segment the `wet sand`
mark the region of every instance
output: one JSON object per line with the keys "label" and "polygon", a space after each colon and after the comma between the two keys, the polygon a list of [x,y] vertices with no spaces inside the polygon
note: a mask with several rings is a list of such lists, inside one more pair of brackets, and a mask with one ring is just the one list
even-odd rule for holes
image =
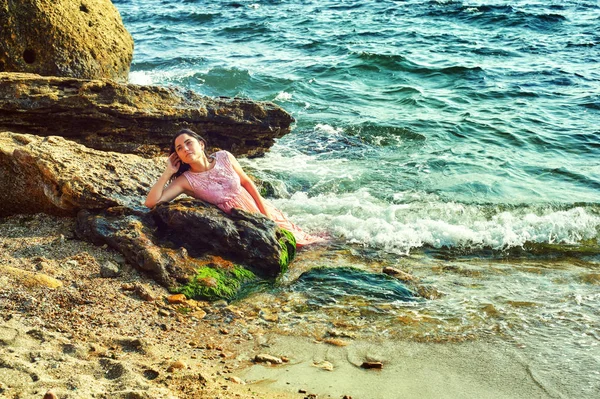
{"label": "wet sand", "polygon": [[[516,349],[507,348],[504,343],[475,342],[436,344],[405,342],[375,342],[355,341],[343,347],[315,343],[305,338],[277,336],[271,339],[270,351],[284,354],[293,359],[289,364],[277,367],[260,365],[255,365],[240,374],[248,383],[252,382],[263,390],[286,390],[292,393],[299,385],[306,390],[335,398],[341,394],[350,396],[354,399],[413,398],[542,398],[559,397],[556,393],[550,392],[533,378],[528,367]],[[383,369],[365,369],[360,366],[366,361],[383,363]]]}

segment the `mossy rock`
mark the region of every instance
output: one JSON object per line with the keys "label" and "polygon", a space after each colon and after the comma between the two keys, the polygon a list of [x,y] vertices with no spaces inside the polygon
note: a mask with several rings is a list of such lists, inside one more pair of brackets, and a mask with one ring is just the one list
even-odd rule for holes
{"label": "mossy rock", "polygon": [[207,266],[198,269],[195,276],[186,284],[172,291],[183,294],[188,298],[215,300],[222,299],[230,300],[235,298],[238,294],[243,284],[256,279],[255,274],[239,265],[234,265],[233,269],[223,269]]}
{"label": "mossy rock", "polygon": [[278,241],[281,247],[280,266],[280,273],[285,273],[288,269],[289,264],[291,263],[295,256],[296,252],[296,240],[293,234],[289,231],[284,229],[280,229],[281,234],[278,238]]}

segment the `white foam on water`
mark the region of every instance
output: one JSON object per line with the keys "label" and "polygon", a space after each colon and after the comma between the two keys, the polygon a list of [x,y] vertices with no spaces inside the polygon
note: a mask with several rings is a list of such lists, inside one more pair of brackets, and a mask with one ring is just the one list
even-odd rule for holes
{"label": "white foam on water", "polygon": [[144,85],[150,85],[154,83],[155,81],[152,77],[153,73],[150,73],[146,71],[135,71],[129,73],[129,82],[133,84]]}
{"label": "white foam on water", "polygon": [[319,124],[315,125],[315,131],[320,131],[328,134],[335,135],[343,134],[344,133],[344,129],[340,127],[337,127],[337,128],[327,124]]}
{"label": "white foam on water", "polygon": [[274,99],[274,101],[290,101],[292,98],[292,94],[282,91],[277,94],[277,95]]}
{"label": "white foam on water", "polygon": [[143,85],[152,85],[167,86],[171,84],[171,82],[179,79],[183,79],[195,76],[199,84],[204,83],[203,79],[197,76],[201,71],[191,68],[185,71],[179,70],[154,70],[150,71],[146,70],[129,72],[129,83]]}
{"label": "white foam on water", "polygon": [[585,240],[597,238],[600,230],[600,217],[581,207],[573,208],[568,210],[520,208],[502,212],[478,205],[436,202],[424,196],[422,201],[414,201],[402,204],[390,204],[376,198],[364,189],[353,193],[339,194],[326,194],[310,197],[303,193],[296,193],[288,199],[280,199],[272,201],[279,207],[295,222],[310,232],[325,232],[334,237],[354,243],[398,253],[408,253],[410,249],[424,246],[441,247],[487,248],[499,250],[522,246],[527,243],[567,244],[573,245]]}

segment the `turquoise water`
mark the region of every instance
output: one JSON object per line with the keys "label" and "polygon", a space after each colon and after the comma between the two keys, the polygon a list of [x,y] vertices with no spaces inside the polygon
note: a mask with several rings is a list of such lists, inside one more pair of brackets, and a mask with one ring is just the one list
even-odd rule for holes
{"label": "turquoise water", "polygon": [[[335,246],[301,254],[292,273],[295,277],[315,266],[350,266],[367,271],[380,271],[382,266],[396,266],[412,272],[424,285],[442,293],[433,300],[406,302],[393,296],[383,300],[365,285],[353,285],[344,300],[345,273],[313,285],[290,280],[277,290],[250,299],[271,308],[294,310],[281,316],[281,329],[325,328],[342,320],[360,333],[426,340],[455,340],[496,335],[521,348],[539,379],[553,382],[558,372],[571,376],[569,382],[555,388],[566,397],[593,397],[600,388],[600,335],[600,127],[600,4],[596,1],[327,1],[273,0],[269,1],[113,0],[136,44],[130,79],[133,83],[181,86],[210,96],[235,96],[276,102],[297,119],[292,133],[280,140],[264,158],[241,161],[252,173],[276,187],[273,202],[308,231],[330,235]],[[318,299],[339,288],[340,293],[330,302]]]}

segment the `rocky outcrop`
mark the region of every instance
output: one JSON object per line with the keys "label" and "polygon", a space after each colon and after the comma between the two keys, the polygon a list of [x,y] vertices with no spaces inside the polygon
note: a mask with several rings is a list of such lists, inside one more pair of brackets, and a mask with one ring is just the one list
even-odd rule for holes
{"label": "rocky outcrop", "polygon": [[[101,245],[106,244],[124,255],[130,264],[147,273],[164,286],[187,295],[214,299],[235,297],[243,282],[257,276],[272,278],[285,270],[295,254],[295,241],[291,233],[283,231],[270,220],[261,215],[238,211],[229,216],[216,207],[198,200],[184,199],[166,204],[160,204],[152,210],[141,206],[143,199],[162,171],[164,160],[148,159],[135,155],[94,150],[57,136],[44,137],[0,131],[0,217],[16,214],[45,212],[51,214],[77,216],[77,235],[82,239]],[[230,260],[216,265],[206,260],[207,253]]]}
{"label": "rocky outcrop", "polygon": [[124,26],[118,11],[110,0],[30,0],[24,1],[0,0],[0,72],[27,72],[50,76],[65,76],[89,79],[110,79],[123,81],[127,80],[133,53],[133,39]]}
{"label": "rocky outcrop", "polygon": [[0,217],[20,213],[36,213],[41,212],[58,215],[75,215],[80,209],[101,209],[121,205],[131,207],[140,206],[147,193],[164,168],[159,159],[147,159],[134,155],[97,151],[57,136],[46,137],[8,132],[0,132]]}
{"label": "rocky outcrop", "polygon": [[236,155],[261,155],[273,145],[275,139],[288,133],[293,119],[289,114],[275,104],[234,98],[210,98],[174,88],[120,84],[110,81],[47,77],[30,74],[0,73],[0,129],[46,136],[51,135],[60,135],[95,149],[128,153],[137,153],[145,156],[163,154],[167,151],[173,134],[182,127],[190,128],[205,136],[210,146],[228,150]]}
{"label": "rocky outcrop", "polygon": [[[213,299],[220,297],[234,297],[244,281],[255,278],[255,274],[262,277],[274,277],[286,269],[294,254],[295,240],[276,226],[273,222],[262,216],[240,211],[230,218],[217,208],[197,200],[188,199],[160,205],[151,211],[120,207],[110,208],[101,212],[82,211],[78,214],[76,232],[79,237],[99,245],[107,245],[123,254],[131,265],[148,273],[157,281],[176,292],[183,292],[189,297],[201,297]],[[223,262],[216,263],[205,257],[207,253],[234,261],[238,264]]]}

